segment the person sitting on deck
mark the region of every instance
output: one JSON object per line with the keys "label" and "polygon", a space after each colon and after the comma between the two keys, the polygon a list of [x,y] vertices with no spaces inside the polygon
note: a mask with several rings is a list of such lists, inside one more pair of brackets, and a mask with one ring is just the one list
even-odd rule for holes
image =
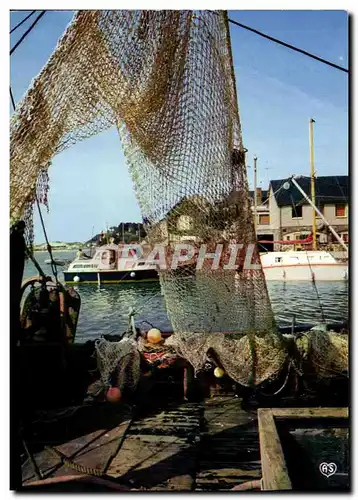
{"label": "person sitting on deck", "polygon": [[86,255],[80,247],[79,249],[76,256],[77,259],[89,259],[92,258],[87,255],[87,253]]}
{"label": "person sitting on deck", "polygon": [[114,251],[110,251],[109,264],[109,268],[111,269],[115,269],[116,267],[116,255]]}

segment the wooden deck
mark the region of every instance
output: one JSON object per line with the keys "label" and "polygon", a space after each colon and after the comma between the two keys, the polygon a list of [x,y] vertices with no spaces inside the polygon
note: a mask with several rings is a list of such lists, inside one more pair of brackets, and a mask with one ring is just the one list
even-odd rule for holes
{"label": "wooden deck", "polygon": [[[262,480],[262,488],[268,490],[286,490],[293,489],[276,423],[292,422],[293,428],[305,427],[321,418],[323,427],[333,419],[333,428],[341,426],[343,420],[347,423],[348,409],[329,408],[284,408],[278,409],[266,408],[245,410],[241,399],[231,395],[216,395],[199,403],[181,402],[168,404],[155,408],[146,407],[140,409],[121,405],[115,407],[105,404],[96,420],[94,410],[89,407],[88,420],[92,419],[96,429],[88,428],[86,433],[82,432],[85,416],[79,416],[76,429],[72,429],[72,439],[47,443],[62,454],[61,459],[46,449],[35,452],[35,459],[43,478],[87,474],[96,475],[135,491],[182,491],[215,492],[228,491],[250,481]],[[32,463],[28,459],[23,466],[23,482],[27,485],[36,479]],[[67,423],[76,426],[73,418]],[[342,477],[346,484],[349,479]],[[42,447],[38,441],[35,446]],[[107,412],[111,413],[109,420]]]}
{"label": "wooden deck", "polygon": [[[257,423],[255,414],[248,413],[241,408],[241,400],[234,397],[222,397],[218,396],[201,403],[190,403],[174,404],[154,411],[150,410],[136,416],[126,411],[118,413],[118,425],[94,431],[53,447],[59,451],[73,463],[68,466],[47,449],[35,453],[36,462],[44,478],[77,474],[83,474],[85,470],[75,470],[73,464],[103,472],[103,476],[135,490],[154,491],[226,491],[241,483],[261,477]],[[28,484],[36,479],[32,465],[28,459],[23,465],[23,482]]]}
{"label": "wooden deck", "polygon": [[195,491],[226,491],[244,482],[261,478],[261,470],[256,412],[249,413],[242,409],[241,399],[234,397],[217,396],[207,400],[204,405],[204,427],[201,434],[200,451],[198,458],[198,465],[195,484]]}

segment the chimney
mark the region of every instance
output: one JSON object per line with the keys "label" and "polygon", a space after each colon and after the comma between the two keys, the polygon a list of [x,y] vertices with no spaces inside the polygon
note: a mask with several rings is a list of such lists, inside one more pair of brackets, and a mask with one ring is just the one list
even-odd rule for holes
{"label": "chimney", "polygon": [[262,188],[256,188],[257,205],[258,206],[260,206],[262,203]]}

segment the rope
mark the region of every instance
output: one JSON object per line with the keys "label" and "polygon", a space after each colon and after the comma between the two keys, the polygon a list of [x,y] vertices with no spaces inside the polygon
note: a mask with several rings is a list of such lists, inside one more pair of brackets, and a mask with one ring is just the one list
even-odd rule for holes
{"label": "rope", "polygon": [[128,424],[122,435],[120,436],[118,444],[116,448],[107,460],[102,469],[91,468],[78,464],[69,458],[61,452],[55,448],[49,446],[45,446],[45,449],[61,460],[62,464],[78,472],[93,476],[100,477],[105,476],[109,466],[114,457],[118,454],[127,436],[129,429],[140,412],[140,408],[136,407]]}
{"label": "rope", "polygon": [[29,34],[36,24],[45,13],[47,11],[45,10],[41,12],[32,24],[28,29],[22,36],[10,51],[10,56],[12,55],[26,37]]}
{"label": "rope", "polygon": [[47,249],[49,253],[51,261],[50,265],[55,278],[56,284],[59,285],[57,268],[56,263],[54,259],[52,254],[52,250],[48,240],[47,234],[42,215],[40,206],[37,195],[36,198],[36,202],[39,214],[42,227],[47,246]]}
{"label": "rope", "polygon": [[[143,311],[143,310],[153,298],[158,297],[158,292],[153,293],[138,309],[132,309],[130,312],[130,316],[133,316],[138,314],[138,313]],[[153,326],[152,324],[151,326]]]}
{"label": "rope", "polygon": [[26,22],[26,20],[30,18],[36,11],[37,10],[34,10],[29,14],[21,21],[14,27],[10,30],[10,34],[11,34],[25,22]]}
{"label": "rope", "polygon": [[15,105],[14,97],[12,92],[11,85],[10,88],[10,94],[11,102],[13,107],[13,111],[15,111],[16,106]]}
{"label": "rope", "polygon": [[33,454],[30,451],[25,440],[23,439],[22,438],[22,443],[24,447],[26,453],[29,459],[34,470],[35,475],[38,480],[41,480],[42,478],[42,474],[37,464]]}
{"label": "rope", "polygon": [[[285,183],[291,179],[289,178],[283,181],[281,185],[277,190],[273,192],[272,196],[274,196],[280,192],[282,190]],[[269,198],[267,198],[263,203],[262,201],[261,205],[264,205],[269,202]]]}
{"label": "rope", "polygon": [[252,32],[258,35],[276,43],[314,59],[320,62],[330,66],[341,71],[348,73],[350,72],[350,70],[317,56],[304,50],[275,38],[255,29],[241,23],[229,18],[228,21],[233,24],[239,27],[243,28]]}
{"label": "rope", "polygon": [[25,244],[25,248],[26,256],[31,259],[36,268],[41,276],[44,278],[48,277],[46,275],[34,257],[26,245]]}
{"label": "rope", "polygon": [[45,446],[45,449],[49,451],[52,455],[61,460],[62,464],[76,471],[81,473],[95,476],[100,477],[104,475],[104,469],[97,469],[81,465],[69,459],[62,453],[58,450],[54,448],[49,446]]}
{"label": "rope", "polygon": [[286,376],[282,386],[275,392],[271,394],[268,394],[259,389],[258,390],[257,392],[266,397],[270,397],[275,396],[282,392],[285,387],[286,387],[291,371],[292,364],[292,360],[290,360],[289,363]]}

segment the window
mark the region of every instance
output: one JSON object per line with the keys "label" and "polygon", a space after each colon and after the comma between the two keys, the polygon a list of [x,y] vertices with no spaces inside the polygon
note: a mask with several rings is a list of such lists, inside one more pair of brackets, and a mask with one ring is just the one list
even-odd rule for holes
{"label": "window", "polygon": [[306,240],[308,238],[309,234],[310,233],[300,233],[298,239],[301,240]]}
{"label": "window", "polygon": [[270,218],[269,214],[262,214],[260,215],[259,216],[259,225],[269,225],[270,223]]}
{"label": "window", "polygon": [[292,218],[302,218],[302,205],[298,205],[300,206],[292,206]]}
{"label": "window", "polygon": [[[324,205],[320,203],[318,203],[317,207],[319,211],[320,211],[323,216],[324,214]],[[315,214],[316,218],[320,218],[320,217],[317,213],[317,211]]]}
{"label": "window", "polygon": [[338,217],[346,217],[346,205],[344,204],[336,204],[335,207],[335,216]]}
{"label": "window", "polygon": [[344,242],[347,243],[349,242],[348,233],[342,233],[341,236]]}
{"label": "window", "polygon": [[327,243],[328,241],[327,234],[323,233],[319,233],[319,242],[323,244]]}
{"label": "window", "polygon": [[279,263],[282,262],[282,257],[275,257],[275,263]]}
{"label": "window", "polygon": [[289,241],[290,241],[290,235],[287,235],[286,240]]}

